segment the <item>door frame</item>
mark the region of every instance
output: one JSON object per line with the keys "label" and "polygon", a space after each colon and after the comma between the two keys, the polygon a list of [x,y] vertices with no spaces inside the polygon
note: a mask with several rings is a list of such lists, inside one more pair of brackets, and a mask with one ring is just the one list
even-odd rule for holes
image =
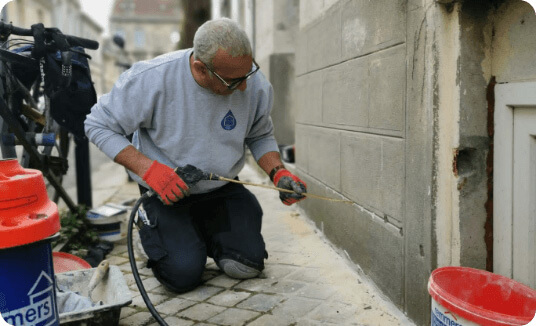
{"label": "door frame", "polygon": [[515,82],[517,83],[496,84],[495,90],[494,132],[493,203],[493,272],[512,278],[513,267],[513,175],[514,107],[528,107],[536,106],[536,82]]}

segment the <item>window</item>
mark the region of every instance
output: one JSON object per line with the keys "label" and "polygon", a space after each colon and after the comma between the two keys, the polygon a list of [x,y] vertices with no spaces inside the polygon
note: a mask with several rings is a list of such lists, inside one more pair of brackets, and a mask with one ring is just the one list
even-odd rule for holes
{"label": "window", "polygon": [[135,31],[135,36],[134,34],[135,40],[134,39],[136,48],[141,48],[145,46],[145,34],[144,30],[140,29],[139,29]]}

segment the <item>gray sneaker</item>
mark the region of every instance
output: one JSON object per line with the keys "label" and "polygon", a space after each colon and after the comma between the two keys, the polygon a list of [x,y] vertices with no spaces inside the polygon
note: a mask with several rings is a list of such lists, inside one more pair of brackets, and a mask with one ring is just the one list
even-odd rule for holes
{"label": "gray sneaker", "polygon": [[259,275],[260,271],[254,268],[245,265],[241,263],[231,259],[221,259],[218,265],[223,272],[230,277],[238,279],[247,279],[255,277]]}

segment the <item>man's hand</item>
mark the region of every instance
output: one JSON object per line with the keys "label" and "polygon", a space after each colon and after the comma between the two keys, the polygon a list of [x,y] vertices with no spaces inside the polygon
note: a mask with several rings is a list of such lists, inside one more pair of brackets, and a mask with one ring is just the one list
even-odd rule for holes
{"label": "man's hand", "polygon": [[305,196],[299,194],[306,192],[306,184],[300,179],[289,171],[283,168],[276,172],[273,178],[274,185],[279,188],[292,190],[296,193],[288,193],[280,191],[280,199],[285,205],[289,206],[305,198]]}
{"label": "man's hand", "polygon": [[143,180],[157,193],[164,204],[170,205],[189,195],[189,187],[179,175],[171,168],[166,165],[162,164],[155,160],[143,176]]}

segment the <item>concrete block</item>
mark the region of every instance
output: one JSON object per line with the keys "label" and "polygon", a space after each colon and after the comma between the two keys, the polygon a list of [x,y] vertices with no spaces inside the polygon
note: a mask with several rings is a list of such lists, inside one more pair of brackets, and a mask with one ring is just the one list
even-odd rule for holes
{"label": "concrete block", "polygon": [[353,60],[328,68],[324,74],[322,93],[322,114],[324,123],[329,124],[348,126],[364,127],[368,127],[369,111],[368,99],[369,89],[368,77],[369,61],[366,57]]}
{"label": "concrete block", "polygon": [[399,221],[403,221],[403,207],[405,171],[404,158],[404,140],[379,136],[348,132],[341,135],[341,172],[345,177],[341,181],[342,192],[357,203],[383,217],[387,215]]}
{"label": "concrete block", "polygon": [[405,42],[406,26],[406,1],[400,0],[377,0],[375,1],[348,1],[342,7],[341,25],[342,55],[343,60],[363,55],[387,48],[395,44]]}
{"label": "concrete block", "polygon": [[370,89],[375,91],[369,92],[369,127],[374,128],[398,131],[404,131],[405,126],[406,88],[406,63],[405,46],[401,45],[378,53],[371,58],[370,71]]}
{"label": "concrete block", "polygon": [[309,152],[309,140],[310,138],[308,133],[309,127],[305,125],[296,124],[296,142],[295,147],[296,165],[305,171],[309,171],[309,161],[308,159],[309,155],[308,150]]}
{"label": "concrete block", "polygon": [[296,43],[296,58],[295,62],[296,70],[295,74],[299,76],[305,74],[307,71],[307,63],[308,59],[307,46],[307,42],[308,40],[306,31],[301,30],[297,32]]}
{"label": "concrete block", "polygon": [[308,160],[309,173],[339,192],[341,188],[340,153],[340,132],[336,130],[322,128],[310,127],[309,137]]}
{"label": "concrete block", "polygon": [[300,28],[302,28],[306,26],[316,19],[321,16],[324,10],[324,6],[323,1],[300,0],[299,10],[299,14]]}
{"label": "concrete block", "polygon": [[341,27],[341,12],[340,7],[335,6],[335,10],[329,11],[320,20],[307,31],[308,66],[308,71],[320,69],[337,62],[341,61],[341,35],[340,31]]}
{"label": "concrete block", "polygon": [[295,118],[297,122],[313,124],[318,124],[322,123],[322,94],[323,72],[319,71],[300,76],[297,80],[296,84],[298,96],[296,117]]}

